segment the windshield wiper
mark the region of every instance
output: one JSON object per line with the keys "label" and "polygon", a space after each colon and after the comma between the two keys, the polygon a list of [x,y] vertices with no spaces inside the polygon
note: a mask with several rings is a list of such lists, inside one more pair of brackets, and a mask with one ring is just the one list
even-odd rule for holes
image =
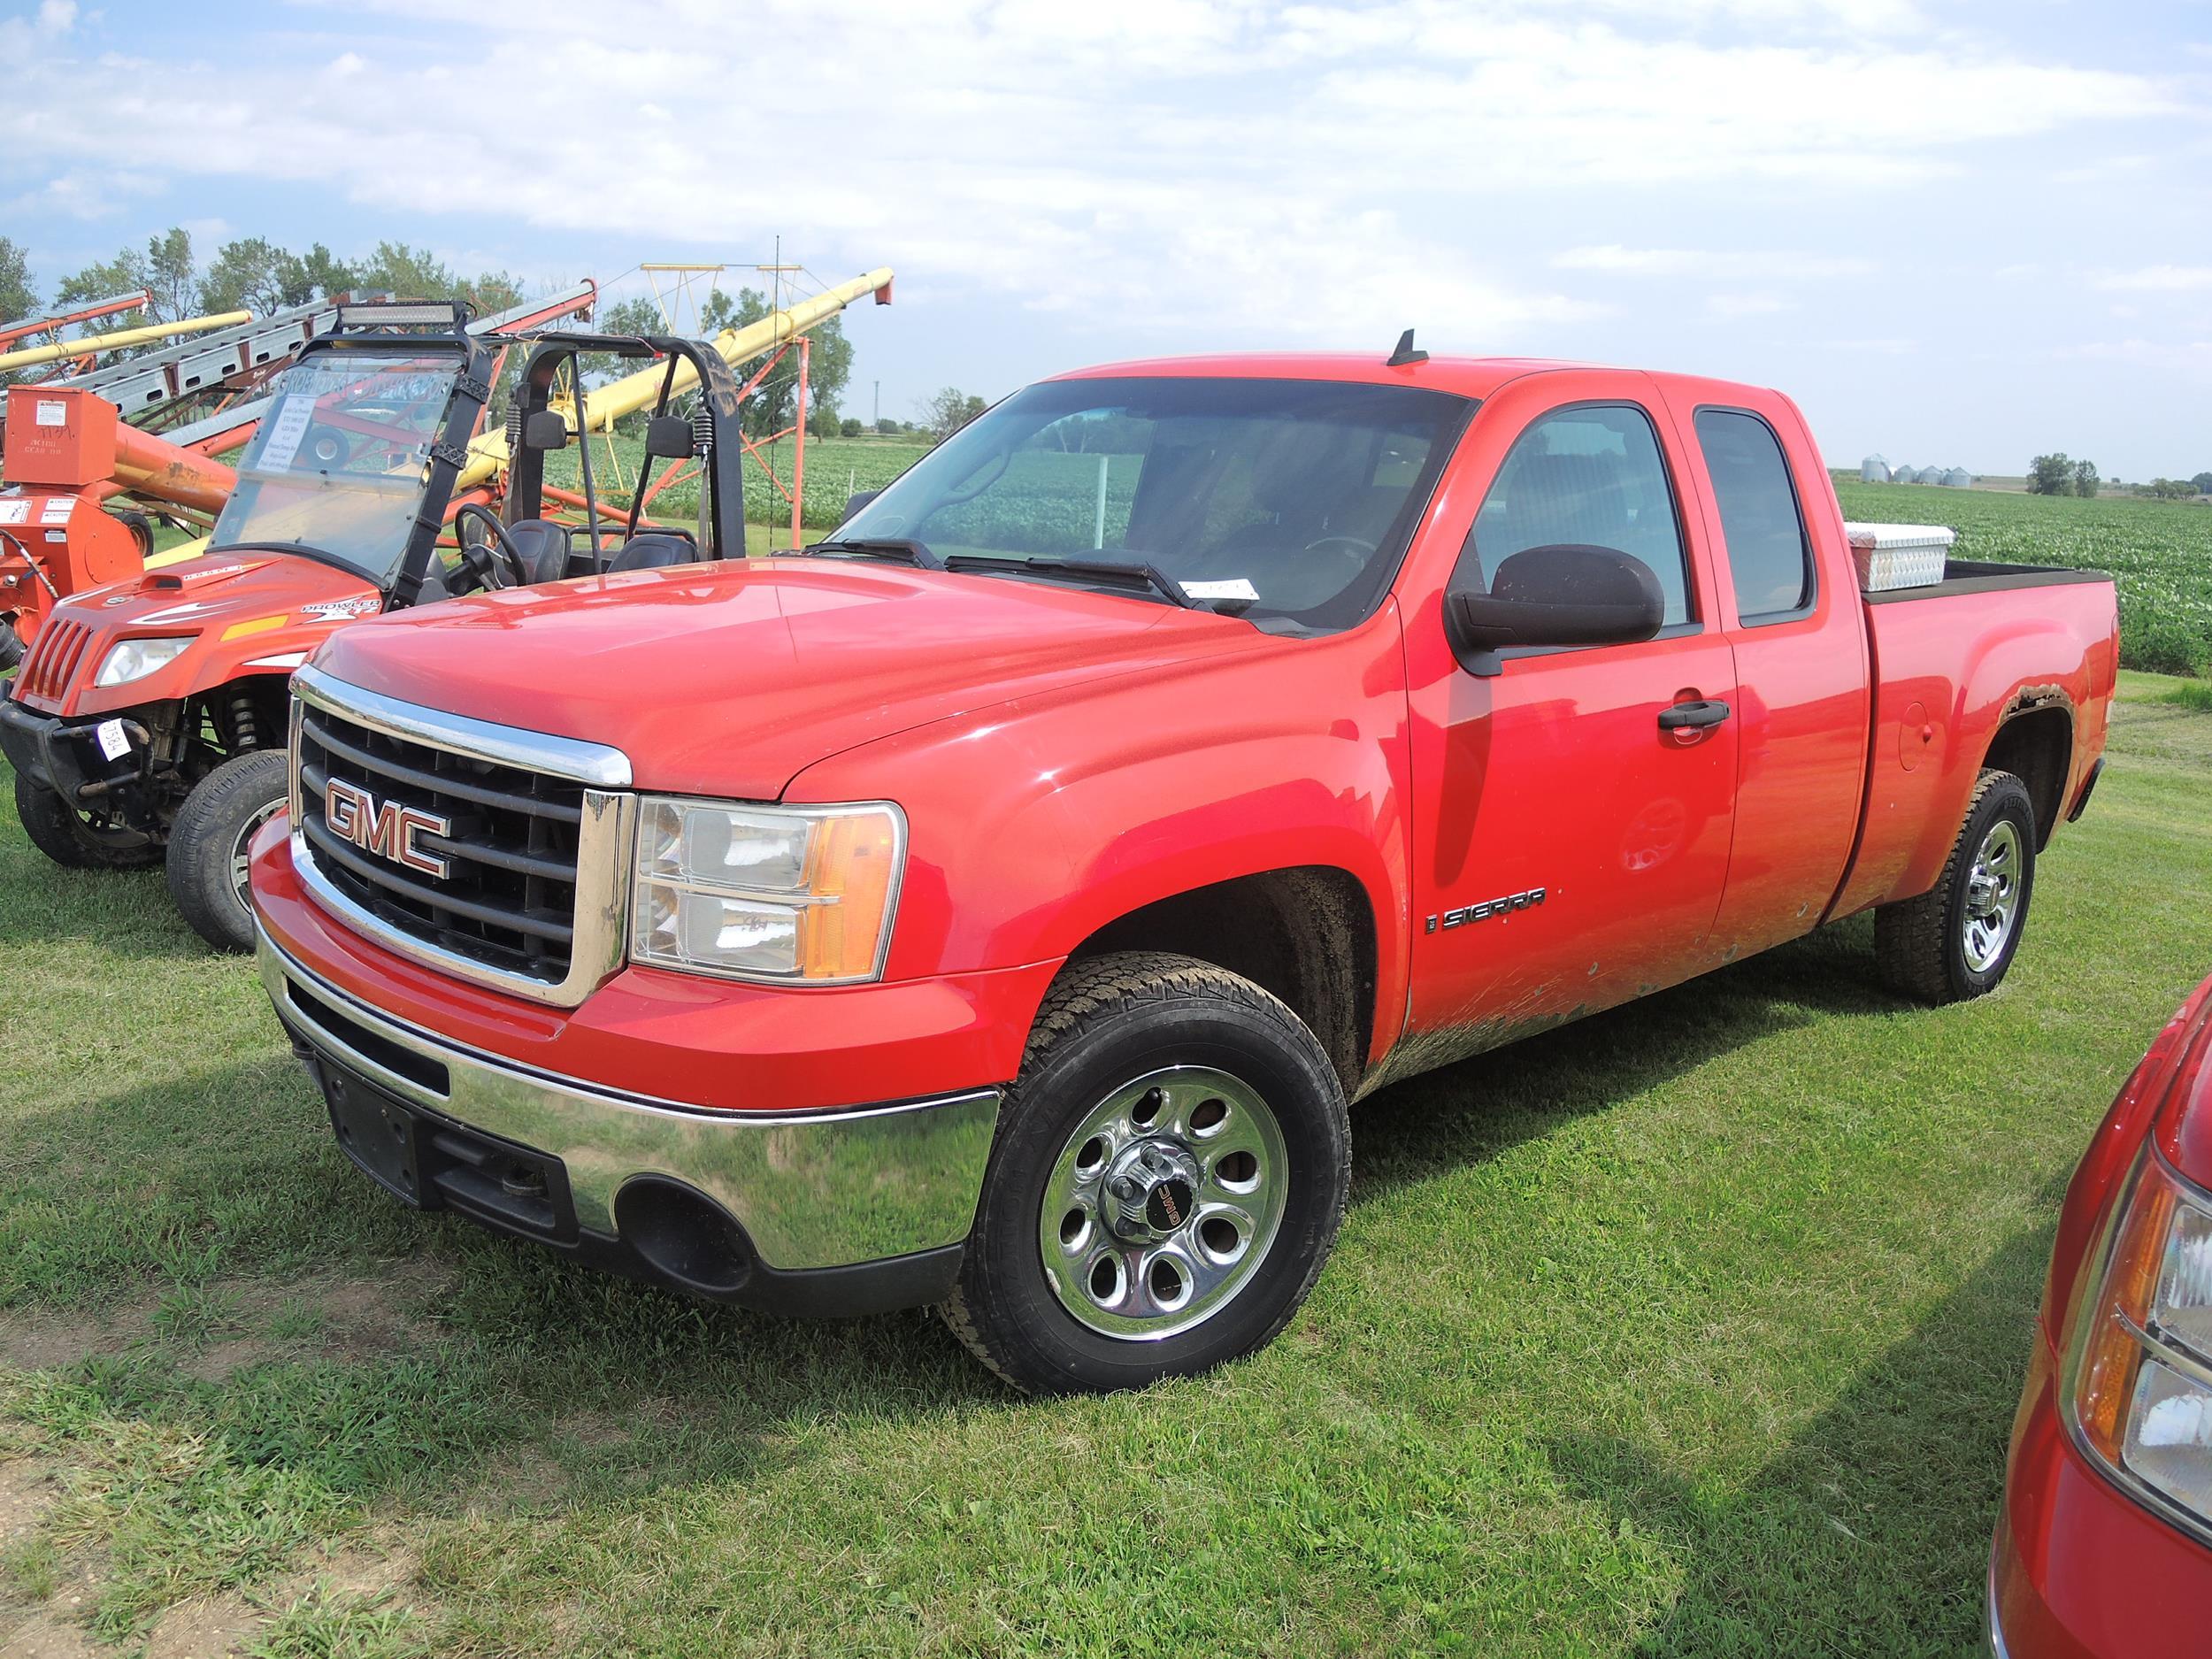
{"label": "windshield wiper", "polygon": [[1211,609],[1210,605],[1186,594],[1179,586],[1150,563],[1050,557],[1026,557],[954,555],[943,561],[943,567],[953,571],[972,568],[1005,571],[1017,573],[1025,571],[1134,579],[1145,582],[1170,602],[1182,608]]}
{"label": "windshield wiper", "polygon": [[870,538],[840,539],[834,538],[807,545],[803,550],[804,554],[846,553],[869,557],[901,557],[920,568],[933,570],[948,569],[948,562],[919,540],[909,538]]}

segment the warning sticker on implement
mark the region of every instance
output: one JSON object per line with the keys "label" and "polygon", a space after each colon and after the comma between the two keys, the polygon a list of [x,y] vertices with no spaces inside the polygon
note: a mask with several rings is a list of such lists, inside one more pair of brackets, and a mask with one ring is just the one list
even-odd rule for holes
{"label": "warning sticker on implement", "polygon": [[67,404],[61,399],[41,399],[36,402],[35,424],[42,427],[61,427],[66,425]]}
{"label": "warning sticker on implement", "polygon": [[27,522],[30,504],[29,501],[23,499],[0,500],[0,524],[23,524]]}
{"label": "warning sticker on implement", "polygon": [[129,753],[130,744],[121,719],[114,718],[101,722],[96,728],[96,736],[103,756],[109,761],[119,760]]}

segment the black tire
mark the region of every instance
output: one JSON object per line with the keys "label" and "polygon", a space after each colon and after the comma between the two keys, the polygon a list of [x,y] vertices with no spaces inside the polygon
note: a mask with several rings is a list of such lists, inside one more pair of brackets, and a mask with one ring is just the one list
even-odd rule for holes
{"label": "black tire", "polygon": [[250,752],[227,759],[196,784],[179,811],[169,841],[167,877],[171,895],[185,919],[204,940],[220,951],[245,951],[253,949],[254,929],[242,880],[245,848],[252,834],[286,799],[288,776],[286,752],[278,749]]}
{"label": "black tire", "polygon": [[0,673],[4,673],[19,665],[26,653],[26,649],[14,626],[14,618],[11,616],[0,621]]}
{"label": "black tire", "polygon": [[[1875,939],[1878,970],[1891,988],[1932,1004],[1943,1004],[1987,995],[2004,979],[2026,929],[2034,878],[2037,830],[2032,802],[2024,783],[2013,773],[1985,768],[1980,776],[1953,849],[1935,887],[1916,898],[1881,907],[1876,911]],[[1987,854],[1993,840],[2013,854],[2001,875],[2009,879],[2010,908],[1998,949],[1978,952],[1970,929],[1988,902],[1986,881],[1978,889],[1974,873]]]}
{"label": "black tire", "polygon": [[19,773],[14,778],[14,798],[19,818],[31,843],[56,864],[73,869],[128,870],[150,867],[163,861],[163,849],[144,833],[90,819],[67,804],[58,793]]}
{"label": "black tire", "polygon": [[123,526],[131,534],[137,553],[142,561],[152,555],[154,534],[151,521],[145,513],[125,510],[109,510],[109,515]]}
{"label": "black tire", "polygon": [[[1263,1347],[1285,1327],[1308,1294],[1333,1246],[1349,1186],[1348,1102],[1336,1071],[1313,1033],[1281,1001],[1247,979],[1188,956],[1135,952],[1099,956],[1068,968],[1055,983],[1032,1030],[1020,1073],[1008,1094],[960,1276],[941,1313],[966,1347],[1014,1386],[1036,1393],[1102,1392],[1144,1386],[1163,1377],[1197,1374]],[[1284,1190],[1279,1199],[1248,1200],[1255,1210],[1279,1202],[1279,1215],[1241,1278],[1198,1322],[1144,1339],[1104,1333],[1076,1317],[1062,1297],[1080,1295],[1079,1270],[1059,1292],[1047,1273],[1041,1233],[1050,1182],[1065,1172],[1075,1134],[1110,1100],[1171,1066],[1244,1083],[1277,1127]],[[1201,1228],[1214,1175],[1228,1166],[1219,1160],[1164,1211],[1169,1221]],[[1183,1111],[1193,1118],[1222,1102],[1210,1099]],[[1101,1223],[1101,1255],[1118,1248]],[[1131,1152],[1151,1130],[1114,1148]]]}

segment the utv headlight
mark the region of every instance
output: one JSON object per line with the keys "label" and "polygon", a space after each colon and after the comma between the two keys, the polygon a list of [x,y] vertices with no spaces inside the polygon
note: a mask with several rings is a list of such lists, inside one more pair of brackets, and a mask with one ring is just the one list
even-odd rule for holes
{"label": "utv headlight", "polygon": [[2201,1531],[2212,1525],[2212,1200],[2174,1175],[2153,1148],[2146,1148],[2110,1229],[2070,1340],[2065,1396],[2070,1417],[2087,1448],[2125,1486],[2178,1510]]}
{"label": "utv headlight", "polygon": [[906,826],[898,807],[887,803],[785,808],[648,795],[640,801],[632,900],[631,957],[640,963],[736,979],[823,984],[866,981],[881,974],[902,869]]}
{"label": "utv headlight", "polygon": [[120,686],[140,680],[173,662],[194,642],[196,636],[127,639],[112,647],[104,658],[94,680],[96,688]]}

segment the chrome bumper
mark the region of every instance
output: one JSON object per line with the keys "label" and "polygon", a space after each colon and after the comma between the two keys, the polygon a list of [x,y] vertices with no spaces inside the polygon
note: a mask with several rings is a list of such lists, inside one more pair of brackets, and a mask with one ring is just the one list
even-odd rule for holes
{"label": "chrome bumper", "polygon": [[[668,1176],[708,1194],[737,1218],[763,1265],[780,1272],[849,1266],[960,1244],[970,1232],[995,1131],[1001,1092],[995,1087],[918,1101],[805,1114],[733,1114],[600,1089],[452,1044],[396,1022],[321,980],[257,930],[261,978],[288,1032],[309,1051],[411,1103],[468,1126],[561,1160],[580,1229],[615,1239],[615,1197],[625,1183],[640,1175]],[[388,1043],[423,1065],[387,1051],[384,1061],[365,1051]],[[442,1068],[446,1087],[432,1084]]]}

